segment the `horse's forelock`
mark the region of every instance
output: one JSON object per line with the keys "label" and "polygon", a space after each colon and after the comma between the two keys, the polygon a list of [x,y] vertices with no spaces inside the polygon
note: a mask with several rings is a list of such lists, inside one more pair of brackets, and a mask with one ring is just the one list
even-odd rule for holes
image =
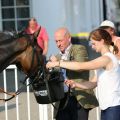
{"label": "horse's forelock", "polygon": [[14,33],[13,32],[5,31],[4,34],[7,35],[8,35],[12,37],[14,36]]}

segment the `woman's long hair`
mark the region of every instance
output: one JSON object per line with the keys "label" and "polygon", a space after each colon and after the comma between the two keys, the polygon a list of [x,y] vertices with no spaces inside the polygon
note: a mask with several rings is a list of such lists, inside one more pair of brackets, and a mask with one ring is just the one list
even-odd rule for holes
{"label": "woman's long hair", "polygon": [[101,41],[101,39],[104,39],[105,44],[110,46],[113,47],[112,53],[113,52],[115,54],[119,53],[118,52],[118,47],[115,45],[114,44],[112,41],[112,37],[111,36],[106,30],[99,28],[94,30],[90,33],[89,38],[90,40],[91,38],[97,41]]}

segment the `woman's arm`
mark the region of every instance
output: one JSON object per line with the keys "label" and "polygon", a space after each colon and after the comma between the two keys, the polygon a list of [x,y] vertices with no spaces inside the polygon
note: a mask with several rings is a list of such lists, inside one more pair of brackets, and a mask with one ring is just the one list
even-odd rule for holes
{"label": "woman's arm", "polygon": [[75,61],[67,62],[63,61],[53,62],[48,62],[46,66],[47,68],[56,67],[60,67],[72,70],[94,70],[100,68],[106,67],[110,61],[111,61],[109,57],[105,56],[102,56],[94,60],[86,62],[73,62]]}
{"label": "woman's arm", "polygon": [[97,85],[97,78],[95,75],[90,81],[80,82],[81,83],[76,82],[73,80],[66,80],[65,83],[66,85],[71,87],[72,88],[76,88],[88,90],[86,89],[94,89]]}

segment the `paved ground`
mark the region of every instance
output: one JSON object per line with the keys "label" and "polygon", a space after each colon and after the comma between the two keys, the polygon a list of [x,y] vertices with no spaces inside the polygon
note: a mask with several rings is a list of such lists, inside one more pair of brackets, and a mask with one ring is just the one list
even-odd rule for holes
{"label": "paved ground", "polygon": [[[21,95],[20,93],[18,100],[19,98],[19,120],[29,120],[28,118],[27,102],[25,101],[27,101],[27,97],[26,93],[22,93]],[[30,93],[30,117],[31,119],[30,120],[42,120],[44,119],[40,119],[39,116],[39,108],[34,96],[33,93]],[[17,120],[16,111],[16,106],[15,101],[16,103],[15,99],[16,101],[15,97],[14,99],[8,102],[8,120]],[[0,120],[6,120],[5,117],[5,109],[4,102],[0,102]],[[94,110],[91,110],[89,118],[89,120],[97,120],[96,115],[96,109],[92,109]],[[52,120],[52,106],[50,105],[48,105],[47,110],[48,108],[47,112],[48,110],[48,120]],[[3,96],[1,95],[0,95],[1,98]]]}
{"label": "paved ground", "polygon": [[[37,103],[33,93],[31,91],[30,96],[30,119],[28,116],[28,110],[27,99],[26,88],[25,88],[21,94],[20,94],[18,98],[19,102],[18,100],[19,108],[18,106],[19,114],[19,120],[47,120],[40,117],[43,116],[48,116],[48,120],[53,120],[52,117],[52,106],[50,105],[47,106],[47,110],[48,114],[45,113],[44,115],[43,110],[44,110],[42,107],[42,111],[39,115],[39,104]],[[16,100],[15,98],[13,99],[7,103],[8,105],[8,120],[17,120],[16,107]],[[10,76],[8,77],[7,78],[7,90],[13,92],[15,88],[14,87],[15,82],[14,81],[14,75],[13,71],[9,70],[8,69],[7,76]],[[5,110],[5,106],[4,102],[0,101],[0,120],[6,120],[5,114],[6,114]],[[89,116],[89,120],[97,120],[96,113],[96,109],[92,109]],[[20,80],[23,80],[24,79],[24,75],[19,72],[18,73],[18,77],[19,83],[17,84],[20,84]],[[1,73],[0,75],[0,87],[4,88],[3,87],[3,77]],[[0,93],[0,98],[3,98],[3,94]]]}

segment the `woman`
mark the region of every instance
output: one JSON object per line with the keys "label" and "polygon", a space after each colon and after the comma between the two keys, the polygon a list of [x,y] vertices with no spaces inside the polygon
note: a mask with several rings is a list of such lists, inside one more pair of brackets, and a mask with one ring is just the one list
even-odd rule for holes
{"label": "woman", "polygon": [[109,33],[106,31],[102,29],[96,29],[90,33],[90,38],[92,46],[93,49],[97,52],[101,53],[101,56],[94,60],[87,62],[66,62],[62,61],[56,62],[48,62],[46,66],[49,68],[58,66],[64,68],[72,70],[96,70],[96,73],[92,80],[84,82],[79,83],[72,81],[74,80],[68,80],[64,82],[69,86],[71,86],[71,88],[88,89],[92,89],[96,87],[98,87],[98,92],[99,102],[101,110],[101,120],[120,120],[120,71],[119,62],[117,58],[114,54],[110,52],[109,48],[112,44],[114,49],[114,53],[118,52],[112,41],[112,39]]}
{"label": "woman", "polygon": [[43,49],[43,55],[46,55],[48,51],[48,36],[47,32],[45,28],[41,26],[39,26],[35,18],[31,18],[29,21],[29,23],[28,27],[25,31],[29,34],[33,34],[34,33],[40,29],[40,31],[37,38],[38,45]]}

